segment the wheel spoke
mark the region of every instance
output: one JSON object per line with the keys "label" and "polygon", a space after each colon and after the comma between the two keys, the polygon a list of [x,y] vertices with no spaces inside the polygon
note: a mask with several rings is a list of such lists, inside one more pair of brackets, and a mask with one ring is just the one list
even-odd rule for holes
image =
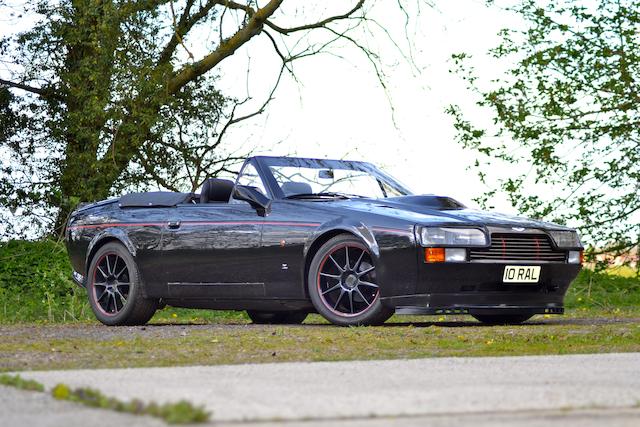
{"label": "wheel spoke", "polygon": [[123,274],[127,267],[126,263],[123,259],[118,256],[116,256],[116,260],[114,264],[113,271],[118,271],[118,266],[119,262],[122,262],[123,266],[119,271],[120,272],[115,273],[114,276],[116,279]]}
{"label": "wheel spoke", "polygon": [[348,292],[350,307],[351,312],[352,314],[354,313],[353,300],[353,292]]}
{"label": "wheel spoke", "polygon": [[339,275],[334,275],[326,273],[322,273],[321,271],[320,275],[323,276],[335,279],[340,279],[341,276]]}
{"label": "wheel spoke", "polygon": [[353,267],[355,271],[358,271],[358,267],[359,268],[364,256],[365,252],[363,249],[358,259],[354,265],[354,267]]}
{"label": "wheel spoke", "polygon": [[359,272],[357,272],[358,277],[361,277],[369,273],[375,269],[374,265],[373,267],[372,265],[371,267],[363,271]]}
{"label": "wheel spoke", "polygon": [[337,268],[339,269],[339,271],[343,272],[345,271],[337,262],[333,257],[331,254],[329,257]]}
{"label": "wheel spoke", "polygon": [[348,246],[345,246],[345,258],[346,262],[345,267],[344,266],[345,271],[350,269],[349,257]]}
{"label": "wheel spoke", "polygon": [[355,289],[367,305],[367,307],[371,305],[371,303],[369,303],[367,299],[362,293],[357,286]]}
{"label": "wheel spoke", "polygon": [[127,301],[126,299],[119,289],[116,286],[116,292],[120,299],[123,306],[125,305]]}
{"label": "wheel spoke", "polygon": [[126,264],[119,272],[114,275],[114,276],[117,280],[127,269]]}
{"label": "wheel spoke", "polygon": [[333,309],[336,310],[345,292],[343,289],[341,289],[340,294],[336,301],[334,306]]}
{"label": "wheel spoke", "polygon": [[322,292],[321,294],[324,295],[337,289],[341,287],[341,283],[339,283],[334,286]]}
{"label": "wheel spoke", "polygon": [[98,271],[102,274],[104,279],[106,279],[108,276],[102,269],[100,266],[97,266]]}
{"label": "wheel spoke", "polygon": [[107,254],[105,258],[106,261],[107,271],[110,276],[112,274],[112,270],[109,261],[109,255]]}
{"label": "wheel spoke", "polygon": [[369,286],[370,287],[378,288],[378,285],[375,284],[370,282],[365,281],[361,281],[360,280],[359,285]]}
{"label": "wheel spoke", "polygon": [[99,296],[96,295],[96,302],[99,302],[104,296],[107,292],[105,286],[105,288]]}

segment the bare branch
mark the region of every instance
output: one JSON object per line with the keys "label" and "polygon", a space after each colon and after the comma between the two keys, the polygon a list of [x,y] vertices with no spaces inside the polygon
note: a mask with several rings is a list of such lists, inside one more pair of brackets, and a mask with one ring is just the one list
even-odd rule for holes
{"label": "bare branch", "polygon": [[[184,49],[188,55],[191,60],[195,60],[195,58],[185,44],[183,40],[178,27],[174,8],[174,4],[173,0],[170,0],[169,4],[173,22],[174,32],[173,38],[174,36],[177,41]],[[189,0],[186,5],[185,10],[182,17],[188,16],[189,11],[193,3],[193,0]]]}
{"label": "bare branch", "polygon": [[10,87],[19,89],[46,97],[51,95],[51,92],[45,89],[33,87],[22,83],[14,82],[2,79],[0,79],[0,85],[4,85]]}
{"label": "bare branch", "polygon": [[272,0],[262,8],[257,10],[235,34],[218,45],[216,49],[197,62],[185,66],[179,71],[174,76],[168,83],[168,89],[169,93],[176,93],[185,85],[213,68],[226,58],[234,54],[236,50],[242,46],[262,31],[263,26],[268,17],[272,15],[278,8],[281,4],[283,0]]}
{"label": "bare branch", "polygon": [[355,6],[351,10],[344,14],[332,16],[330,17],[312,24],[308,24],[300,26],[287,28],[281,27],[270,21],[266,21],[266,25],[272,29],[282,34],[287,35],[296,32],[320,28],[324,27],[328,24],[335,21],[347,19],[348,18],[363,7],[365,0],[359,0]]}
{"label": "bare branch", "polygon": [[195,25],[208,15],[211,10],[218,2],[216,1],[209,1],[202,6],[198,11],[191,15],[190,14],[194,1],[195,0],[188,0],[184,10],[176,26],[174,22],[174,33],[169,41],[161,53],[159,57],[158,63],[162,64],[168,62],[180,42],[179,38],[190,31],[193,26]]}

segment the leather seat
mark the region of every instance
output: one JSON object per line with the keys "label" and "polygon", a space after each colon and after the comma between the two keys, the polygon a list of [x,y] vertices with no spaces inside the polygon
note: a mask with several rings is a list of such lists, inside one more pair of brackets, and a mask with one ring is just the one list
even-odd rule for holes
{"label": "leather seat", "polygon": [[216,178],[209,178],[203,183],[200,195],[200,203],[204,203],[229,202],[235,183],[229,180]]}
{"label": "leather seat", "polygon": [[285,196],[288,196],[300,194],[309,194],[313,192],[311,185],[306,183],[290,181],[291,182],[285,182],[280,186]]}

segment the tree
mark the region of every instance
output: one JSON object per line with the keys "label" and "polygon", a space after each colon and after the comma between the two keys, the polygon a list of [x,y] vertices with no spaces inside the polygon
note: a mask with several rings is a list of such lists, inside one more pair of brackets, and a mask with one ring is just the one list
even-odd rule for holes
{"label": "tree", "polygon": [[[299,3],[295,9],[284,9],[282,0],[257,1],[203,0],[61,0],[54,2],[32,0],[18,6],[20,16],[37,17],[37,23],[29,29],[0,41],[1,60],[8,65],[8,77],[0,78],[0,157],[3,161],[0,177],[0,205],[18,210],[29,219],[29,227],[39,220],[52,231],[60,234],[70,212],[78,202],[103,199],[124,189],[143,188],[151,183],[167,189],[193,191],[208,177],[227,170],[248,153],[240,147],[221,149],[230,128],[265,111],[284,73],[293,74],[293,62],[325,51],[337,43],[349,44],[366,55],[381,79],[380,58],[357,38],[376,31],[385,34],[384,26],[368,16],[364,0],[334,4],[344,10],[334,12],[310,2]],[[255,38],[266,38],[281,66],[272,88],[263,101],[255,102],[250,94],[241,100],[217,91],[216,84],[220,65]],[[213,34],[211,47],[200,41],[204,34]],[[0,7],[10,8],[9,2],[0,0]],[[259,72],[247,70],[247,76]]]}
{"label": "tree", "polygon": [[485,204],[500,191],[504,191],[513,205],[523,213],[536,217],[577,225],[587,241],[606,250],[625,251],[638,244],[640,229],[640,41],[640,0],[602,0],[582,3],[568,0],[559,2],[526,0],[509,9],[524,19],[525,28],[501,30],[502,42],[489,53],[499,63],[509,64],[505,72],[489,82],[481,80],[471,66],[469,54],[454,55],[455,70],[462,75],[477,96],[477,105],[483,111],[490,111],[494,123],[487,125],[469,120],[460,106],[451,106],[448,111],[453,116],[459,141],[467,148],[477,151],[479,156],[475,166],[482,181],[489,184],[493,177],[489,171],[497,164],[517,164],[518,172],[511,176],[500,176],[490,192],[478,199]]}

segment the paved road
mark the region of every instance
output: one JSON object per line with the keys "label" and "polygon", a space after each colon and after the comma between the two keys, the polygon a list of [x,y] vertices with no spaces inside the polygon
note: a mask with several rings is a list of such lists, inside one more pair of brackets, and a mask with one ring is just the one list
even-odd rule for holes
{"label": "paved road", "polygon": [[288,420],[316,420],[313,426],[344,425],[344,419],[356,419],[350,426],[374,426],[391,424],[369,419],[373,417],[405,417],[406,425],[418,424],[427,417],[432,425],[448,425],[449,420],[474,417],[474,422],[509,419],[514,415],[521,420],[523,426],[539,425],[540,414],[546,414],[552,419],[566,417],[569,410],[579,419],[591,411],[606,414],[625,414],[619,425],[626,419],[640,425],[640,411],[636,410],[640,401],[640,353],[588,355],[467,358],[440,358],[409,360],[305,363],[162,368],[25,372],[24,377],[36,379],[49,388],[60,382],[75,386],[95,387],[108,395],[126,399],[136,398],[164,402],[186,399],[196,404],[204,405],[214,413],[213,419],[222,422]]}
{"label": "paved road", "polygon": [[[640,409],[619,409],[605,409],[538,411],[431,415],[411,417],[373,418],[349,420],[324,420],[290,421],[283,425],[287,427],[455,427],[467,425],[478,427],[600,427],[605,424],[609,427],[637,427],[640,423]],[[0,427],[108,427],[119,426],[142,427],[170,427],[160,420],[149,417],[143,417],[84,407],[73,403],[56,401],[47,394],[22,391],[0,386]],[[272,422],[259,423],[223,423],[213,422],[202,427],[281,427],[284,423]]]}

